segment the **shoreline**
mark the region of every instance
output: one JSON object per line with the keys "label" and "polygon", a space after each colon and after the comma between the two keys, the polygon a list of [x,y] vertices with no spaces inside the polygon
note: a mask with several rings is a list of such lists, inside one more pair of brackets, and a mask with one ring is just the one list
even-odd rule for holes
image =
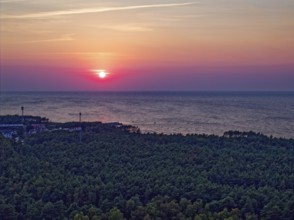
{"label": "shoreline", "polygon": [[[109,126],[113,128],[118,128],[123,129],[131,133],[138,133],[142,135],[147,135],[149,134],[161,136],[181,136],[185,137],[194,136],[210,137],[229,138],[245,138],[254,136],[258,136],[273,139],[294,140],[293,138],[275,136],[273,135],[267,135],[260,132],[250,131],[245,131],[231,130],[225,131],[222,135],[202,133],[167,133],[152,131],[142,131],[139,126],[135,126],[131,124],[126,124],[119,122],[112,122],[90,121],[78,121],[58,122],[50,121],[50,119],[44,117],[38,116],[27,115],[23,117],[19,115],[0,115],[0,134],[5,135],[3,131],[9,130],[12,135],[7,135],[10,139],[14,135],[18,133],[20,128],[26,129],[26,133],[30,135],[43,132],[48,132],[61,130],[70,131],[70,132],[83,130],[88,127],[92,127],[96,125]],[[7,121],[7,123],[4,122]]]}

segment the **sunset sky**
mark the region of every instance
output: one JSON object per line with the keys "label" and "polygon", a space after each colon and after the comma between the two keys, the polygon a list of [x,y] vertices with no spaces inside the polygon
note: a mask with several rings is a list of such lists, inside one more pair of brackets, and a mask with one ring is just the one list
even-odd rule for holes
{"label": "sunset sky", "polygon": [[[294,90],[294,0],[214,0],[191,1],[175,0],[98,0],[0,0],[1,4],[1,90],[47,90],[159,90]],[[96,73],[98,69],[107,71],[105,78],[99,78]]]}

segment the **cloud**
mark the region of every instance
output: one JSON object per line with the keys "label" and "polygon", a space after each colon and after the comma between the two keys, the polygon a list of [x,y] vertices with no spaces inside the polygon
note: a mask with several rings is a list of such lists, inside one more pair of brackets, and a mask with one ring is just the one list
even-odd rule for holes
{"label": "cloud", "polygon": [[77,14],[99,13],[117,11],[132,10],[150,8],[157,8],[170,7],[185,6],[195,4],[195,2],[187,2],[185,3],[178,3],[158,4],[140,5],[128,6],[114,7],[94,8],[75,9],[67,10],[56,11],[46,12],[35,13],[20,15],[2,15],[1,18],[4,19],[27,19],[42,18],[46,18],[56,16],[72,15]]}
{"label": "cloud", "polygon": [[66,55],[79,55],[89,57],[120,57],[125,55],[123,55],[118,53],[112,52],[57,52],[55,53],[46,53],[49,54]]}
{"label": "cloud", "polygon": [[0,3],[0,4],[5,3],[11,3],[20,2],[27,1],[25,0],[1,0]]}
{"label": "cloud", "polygon": [[53,38],[47,39],[37,40],[27,41],[24,43],[38,43],[47,42],[51,42],[66,41],[70,41],[75,39],[71,36],[74,34],[69,34],[58,38]]}
{"label": "cloud", "polygon": [[107,29],[111,30],[127,32],[149,32],[154,30],[151,28],[146,27],[135,24],[123,24],[125,25],[108,26],[99,26],[99,28]]}

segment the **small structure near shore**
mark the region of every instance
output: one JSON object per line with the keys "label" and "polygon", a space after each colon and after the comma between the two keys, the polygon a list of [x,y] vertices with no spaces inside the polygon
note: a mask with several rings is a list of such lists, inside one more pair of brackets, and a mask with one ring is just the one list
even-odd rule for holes
{"label": "small structure near shore", "polygon": [[12,139],[17,137],[20,130],[23,130],[24,126],[23,124],[0,124],[0,134],[2,134],[5,138]]}

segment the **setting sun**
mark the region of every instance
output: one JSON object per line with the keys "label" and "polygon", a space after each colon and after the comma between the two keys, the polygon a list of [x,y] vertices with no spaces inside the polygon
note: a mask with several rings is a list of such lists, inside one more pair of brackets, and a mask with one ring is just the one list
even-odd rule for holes
{"label": "setting sun", "polygon": [[94,74],[97,74],[98,77],[102,79],[106,78],[108,74],[109,76],[109,73],[104,70],[100,70],[102,69],[98,70],[92,70],[96,73]]}

